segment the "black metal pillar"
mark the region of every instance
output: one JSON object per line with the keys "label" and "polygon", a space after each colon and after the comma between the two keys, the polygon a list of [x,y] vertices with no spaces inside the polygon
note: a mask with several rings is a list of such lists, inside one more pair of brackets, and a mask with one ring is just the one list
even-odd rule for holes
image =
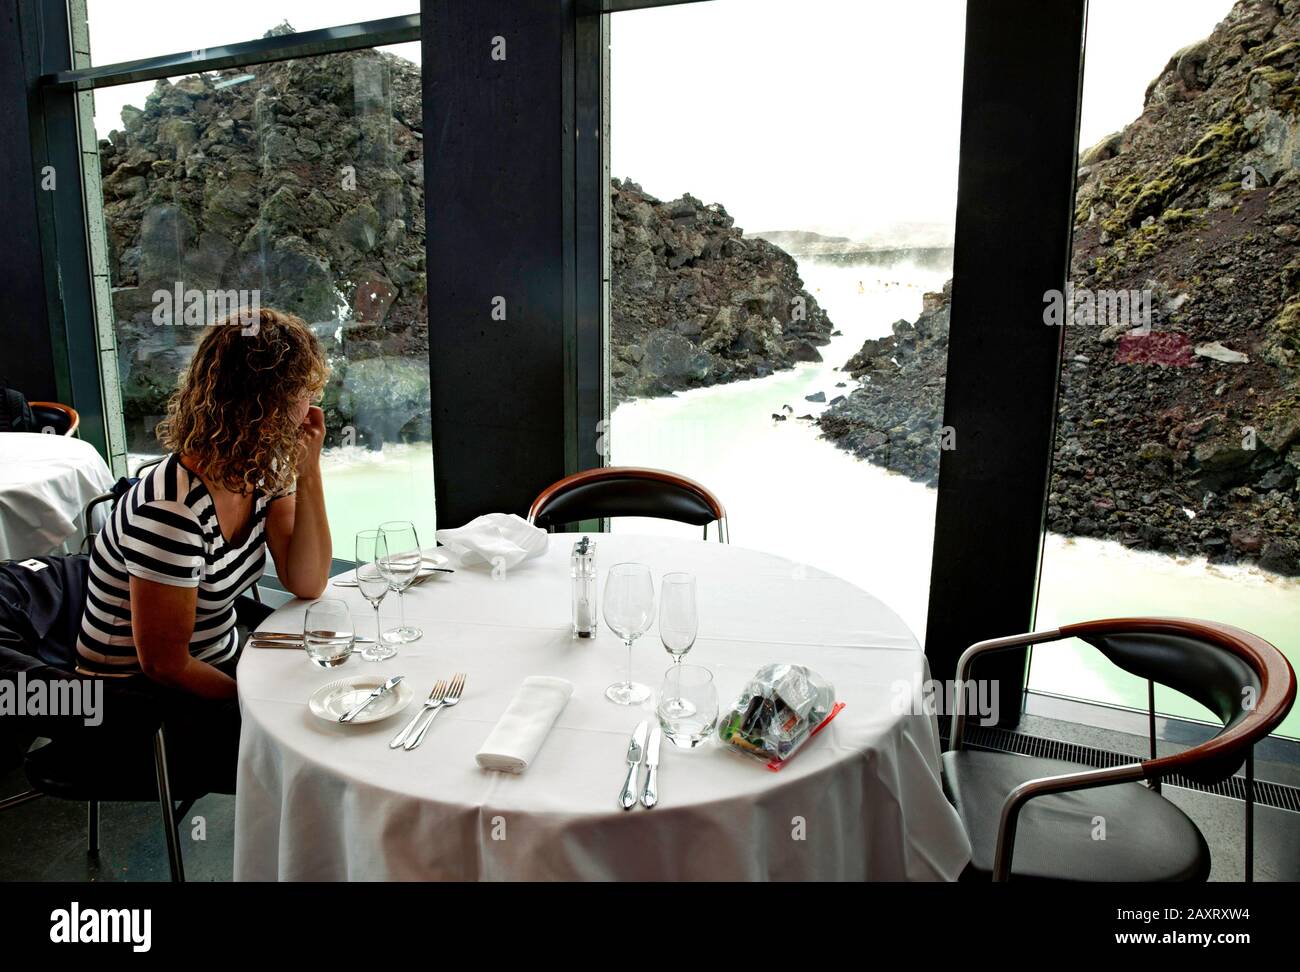
{"label": "black metal pillar", "polygon": [[[596,429],[586,430],[598,410],[602,381],[591,372],[599,357],[600,275],[590,264],[600,256],[599,206],[591,206],[593,124],[600,121],[598,82],[603,48],[588,28],[579,39],[573,2],[426,0],[420,5],[423,33],[428,292],[434,464],[439,526],[454,526],[489,510],[524,513],[537,491],[594,457]],[[580,172],[586,199],[577,205]],[[577,272],[581,248],[586,272]]]}
{"label": "black metal pillar", "polygon": [[[1026,631],[1032,624],[1050,468],[1062,333],[1043,324],[1043,293],[1064,287],[1069,265],[1086,0],[1003,0],[968,4],[953,292],[944,422],[956,430],[956,449],[942,451],[926,645],[933,677],[951,679],[960,653],[975,641]],[[1001,653],[975,666],[975,678],[998,680],[1001,725],[1014,725],[1019,717],[1026,674],[1025,651]]]}

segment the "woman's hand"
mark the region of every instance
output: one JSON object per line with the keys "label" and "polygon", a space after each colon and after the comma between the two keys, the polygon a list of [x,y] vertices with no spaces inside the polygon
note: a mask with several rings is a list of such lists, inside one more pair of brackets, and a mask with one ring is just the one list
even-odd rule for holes
{"label": "woman's hand", "polygon": [[300,433],[304,447],[296,469],[299,477],[318,470],[320,454],[325,433],[325,422],[323,410],[315,405],[309,407],[300,427]]}

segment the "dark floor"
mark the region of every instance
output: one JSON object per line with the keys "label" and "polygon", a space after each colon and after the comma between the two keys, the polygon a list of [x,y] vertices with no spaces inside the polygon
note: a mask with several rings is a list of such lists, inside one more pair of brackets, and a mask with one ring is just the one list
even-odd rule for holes
{"label": "dark floor", "polygon": [[[156,804],[103,803],[100,816],[100,849],[96,859],[86,853],[86,805],[43,797],[0,812],[0,880],[71,881],[167,881],[169,873],[159,809]],[[187,881],[228,881],[232,879],[234,797],[214,795],[195,803],[180,834]],[[1241,881],[1244,867],[1243,802],[1225,797],[1169,786],[1162,791],[1192,818],[1204,834],[1212,851],[1212,881]],[[1256,881],[1300,881],[1300,814],[1265,806],[1256,806]],[[1028,719],[1022,730],[1091,745],[1108,746],[1132,752],[1133,739],[1079,725]],[[20,769],[0,777],[0,799],[28,789]]]}

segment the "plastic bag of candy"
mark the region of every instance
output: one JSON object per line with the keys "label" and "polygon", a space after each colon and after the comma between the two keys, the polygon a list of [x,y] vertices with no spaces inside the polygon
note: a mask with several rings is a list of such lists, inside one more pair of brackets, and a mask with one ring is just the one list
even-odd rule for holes
{"label": "plastic bag of candy", "polygon": [[819,674],[803,666],[786,664],[769,664],[760,669],[751,679],[733,706],[720,720],[718,734],[723,743],[735,751],[765,762],[769,769],[777,770],[842,709],[845,704],[835,701],[834,687]]}

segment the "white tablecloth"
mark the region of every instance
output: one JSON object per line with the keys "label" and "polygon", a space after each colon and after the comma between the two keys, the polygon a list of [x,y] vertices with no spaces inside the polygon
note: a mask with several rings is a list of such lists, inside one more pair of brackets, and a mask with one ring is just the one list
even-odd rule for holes
{"label": "white tablecloth", "polygon": [[[890,705],[898,682],[928,678],[925,658],[905,624],[881,602],[837,577],[767,554],[721,544],[626,535],[600,535],[597,542],[600,577],[612,563],[633,559],[650,565],[657,580],[668,570],[691,570],[698,578],[701,634],[687,660],[713,670],[724,712],[761,664],[784,661],[806,664],[832,680],[846,708],[778,773],[711,743],[689,752],[664,742],[657,808],[624,811],[617,806],[630,730],[651,711],[613,705],[602,691],[625,671],[626,650],[605,627],[594,642],[570,638],[568,561],[572,537],[553,536],[548,552],[494,581],[489,570],[468,569],[416,586],[407,596],[407,619],[423,628],[424,639],[402,647],[396,659],[372,664],[355,657],[331,672],[313,667],[298,650],[246,648],[237,671],[243,719],[236,804],[235,877],[239,880],[501,879],[556,880],[955,879],[969,858],[968,839],[941,790],[934,716],[894,714]],[[468,672],[464,701],[440,714],[422,745],[411,753],[386,747],[411,711],[371,725],[343,727],[319,720],[305,703],[315,687],[346,674],[405,673],[421,701],[436,678]],[[524,678],[537,673],[570,678],[576,690],[533,764],[519,777],[480,769],[473,757]],[[657,689],[669,662],[654,628],[636,645],[633,676]],[[328,595],[348,599],[360,634],[374,635],[374,615],[354,589],[331,587]],[[264,628],[301,631],[303,601],[281,607]],[[397,604],[384,601],[385,627],[395,623]]]}
{"label": "white tablecloth", "polygon": [[115,481],[104,460],[90,443],[75,438],[45,433],[0,433],[0,560],[21,559],[57,552],[75,552],[85,534],[81,518],[85,504],[95,496],[108,490]]}

